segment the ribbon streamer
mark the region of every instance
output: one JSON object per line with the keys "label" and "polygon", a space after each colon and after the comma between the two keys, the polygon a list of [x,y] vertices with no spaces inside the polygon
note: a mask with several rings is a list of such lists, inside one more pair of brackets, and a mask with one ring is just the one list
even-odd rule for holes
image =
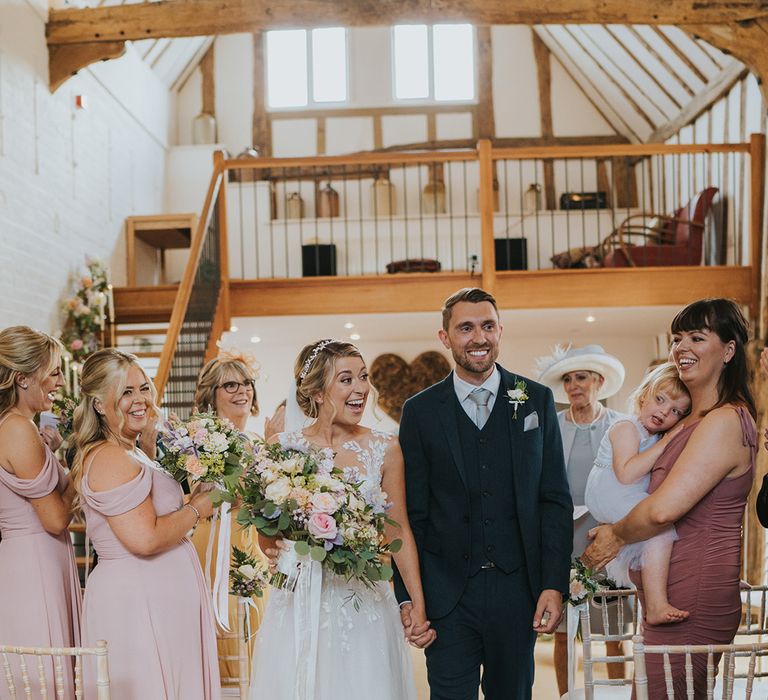
{"label": "ribbon streamer", "polygon": [[231,515],[231,504],[225,500],[221,505],[219,512],[219,526],[215,575],[212,591],[212,598],[214,615],[219,626],[225,631],[229,631],[229,587],[230,563]]}
{"label": "ribbon streamer", "polygon": [[576,605],[566,604],[567,631],[568,669],[568,694],[571,698],[574,691],[575,679],[576,653],[575,642],[579,627],[581,610],[587,610],[587,602]]}
{"label": "ribbon streamer", "polygon": [[286,542],[291,548],[282,550],[277,563],[278,569],[289,577],[298,570],[298,576],[294,593],[294,638],[297,674],[294,689],[294,700],[315,700],[316,673],[319,637],[319,623],[323,573],[321,563],[311,559],[309,555],[297,556],[292,542]]}

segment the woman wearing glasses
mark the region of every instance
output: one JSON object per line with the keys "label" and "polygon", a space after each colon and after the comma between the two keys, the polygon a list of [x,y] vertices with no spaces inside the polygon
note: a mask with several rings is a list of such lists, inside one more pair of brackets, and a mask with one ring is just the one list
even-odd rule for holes
{"label": "woman wearing glasses", "polygon": [[[252,360],[243,354],[223,353],[204,366],[198,378],[195,396],[195,408],[201,411],[213,410],[221,417],[229,420],[240,431],[252,438],[257,437],[246,430],[248,417],[258,415],[259,410],[254,384],[257,373]],[[222,685],[235,684],[238,676],[238,651],[236,638],[218,637],[218,650]],[[255,556],[261,556],[250,529],[242,530],[237,523],[237,510],[233,509],[231,516],[230,544]],[[218,521],[201,521],[193,536],[193,540],[204,568],[211,527],[218,528]],[[237,621],[237,598],[229,596],[229,629],[235,633],[241,633]],[[262,615],[264,599],[257,599],[258,612],[251,612],[251,631],[255,632]],[[218,536],[214,536],[210,559],[210,577],[214,581]],[[272,423],[276,420],[277,414],[272,421],[267,420],[264,432],[276,432],[282,428],[278,425],[278,430],[272,430]]]}

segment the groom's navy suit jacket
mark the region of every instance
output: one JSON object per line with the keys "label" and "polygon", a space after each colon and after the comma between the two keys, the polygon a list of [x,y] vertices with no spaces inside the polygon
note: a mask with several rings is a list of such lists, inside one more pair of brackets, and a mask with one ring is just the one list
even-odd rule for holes
{"label": "groom's navy suit jacket", "polygon": [[[507,426],[510,435],[488,434],[489,442],[506,445],[507,454],[494,454],[494,463],[511,470],[512,478],[499,480],[515,493],[497,494],[510,504],[508,519],[500,518],[501,536],[495,527],[493,562],[505,573],[521,564],[519,551],[521,542],[531,595],[535,601],[543,589],[555,589],[566,595],[568,591],[573,522],[573,508],[566,475],[560,433],[551,390],[542,385],[509,372],[499,366],[502,381],[492,411],[506,411],[503,422],[495,419],[493,426]],[[411,398],[404,405],[399,435],[405,463],[408,514],[418,549],[428,618],[437,619],[449,613],[456,605],[472,572],[471,562],[478,543],[471,540],[477,529],[468,524],[478,513],[472,513],[466,444],[462,445],[462,435],[468,434],[454,388],[452,372],[446,379]],[[506,394],[520,380],[525,382],[528,399],[515,411]],[[410,599],[399,574],[395,570],[395,590],[399,602]],[[528,425],[539,424],[525,431],[526,417],[536,412],[536,418],[528,418]]]}

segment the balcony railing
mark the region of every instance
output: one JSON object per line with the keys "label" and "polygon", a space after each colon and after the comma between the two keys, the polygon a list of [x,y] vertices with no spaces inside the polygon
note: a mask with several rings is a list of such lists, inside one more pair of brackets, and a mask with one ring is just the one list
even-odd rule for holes
{"label": "balcony railing", "polygon": [[[550,270],[563,266],[670,265],[725,265],[750,266],[759,259],[764,143],[760,135],[744,144],[583,146],[493,149],[488,141],[480,141],[476,149],[435,153],[365,154],[334,157],[224,160],[223,166],[228,172],[229,271],[231,279],[254,280],[297,278],[321,275],[367,276],[406,271],[476,272],[486,276],[508,270]],[[692,239],[687,253],[660,257],[632,255],[634,249],[648,245],[680,247],[685,238]],[[708,190],[712,195],[699,222],[694,220],[696,195]],[[607,255],[616,248],[629,249],[628,261],[620,262],[621,254]],[[670,220],[689,219],[687,234]]]}

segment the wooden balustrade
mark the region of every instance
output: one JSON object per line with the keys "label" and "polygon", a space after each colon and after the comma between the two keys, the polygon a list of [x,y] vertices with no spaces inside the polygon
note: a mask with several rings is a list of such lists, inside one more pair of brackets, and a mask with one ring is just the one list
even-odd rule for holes
{"label": "wooden balustrade", "polygon": [[[217,152],[207,195],[191,245],[189,260],[179,287],[156,380],[159,394],[163,394],[188,306],[207,232],[215,215],[218,238],[220,287],[205,354],[216,354],[215,342],[231,318],[252,308],[245,300],[261,295],[265,312],[280,313],[291,296],[307,300],[306,313],[316,312],[318,290],[357,290],[355,298],[364,302],[367,288],[391,295],[393,310],[397,310],[397,286],[383,263],[405,257],[443,259],[442,273],[396,276],[403,288],[418,285],[430,302],[458,280],[504,294],[513,293],[532,307],[581,304],[601,286],[629,285],[629,289],[662,285],[653,303],[677,303],[664,298],[664,281],[676,294],[712,288],[713,280],[730,279],[740,302],[748,303],[754,319],[761,305],[760,291],[765,155],[765,136],[753,135],[749,143],[680,145],[650,144],[606,144],[494,148],[489,140],[480,140],[475,148],[441,152],[377,152],[306,158],[226,158]],[[572,247],[593,248],[615,231],[627,215],[670,214],[708,186],[717,187],[722,198],[717,229],[728,241],[711,260],[688,260],[670,276],[668,267],[615,270],[563,270],[550,267],[549,258]],[[339,218],[286,218],[287,208],[276,196],[278,186],[284,196],[291,185],[307,196],[306,206],[319,206],[319,187],[329,178],[341,187],[341,209]],[[524,202],[524,183],[532,177],[549,192],[583,191],[588,185],[605,199],[596,209],[544,210],[544,202]],[[338,244],[345,257],[336,277],[299,278],[296,242],[305,245]],[[365,177],[374,182],[378,173],[412,182],[398,194],[404,212],[378,211],[365,215],[362,186]],[[495,260],[499,236],[533,245],[529,268],[511,269]],[[424,175],[445,174],[445,213],[440,212],[437,197],[429,203],[423,195]],[[478,207],[471,211],[469,199],[476,191]],[[626,293],[604,303],[625,303]],[[356,186],[357,201],[346,191]],[[253,232],[243,223],[249,216]]]}

